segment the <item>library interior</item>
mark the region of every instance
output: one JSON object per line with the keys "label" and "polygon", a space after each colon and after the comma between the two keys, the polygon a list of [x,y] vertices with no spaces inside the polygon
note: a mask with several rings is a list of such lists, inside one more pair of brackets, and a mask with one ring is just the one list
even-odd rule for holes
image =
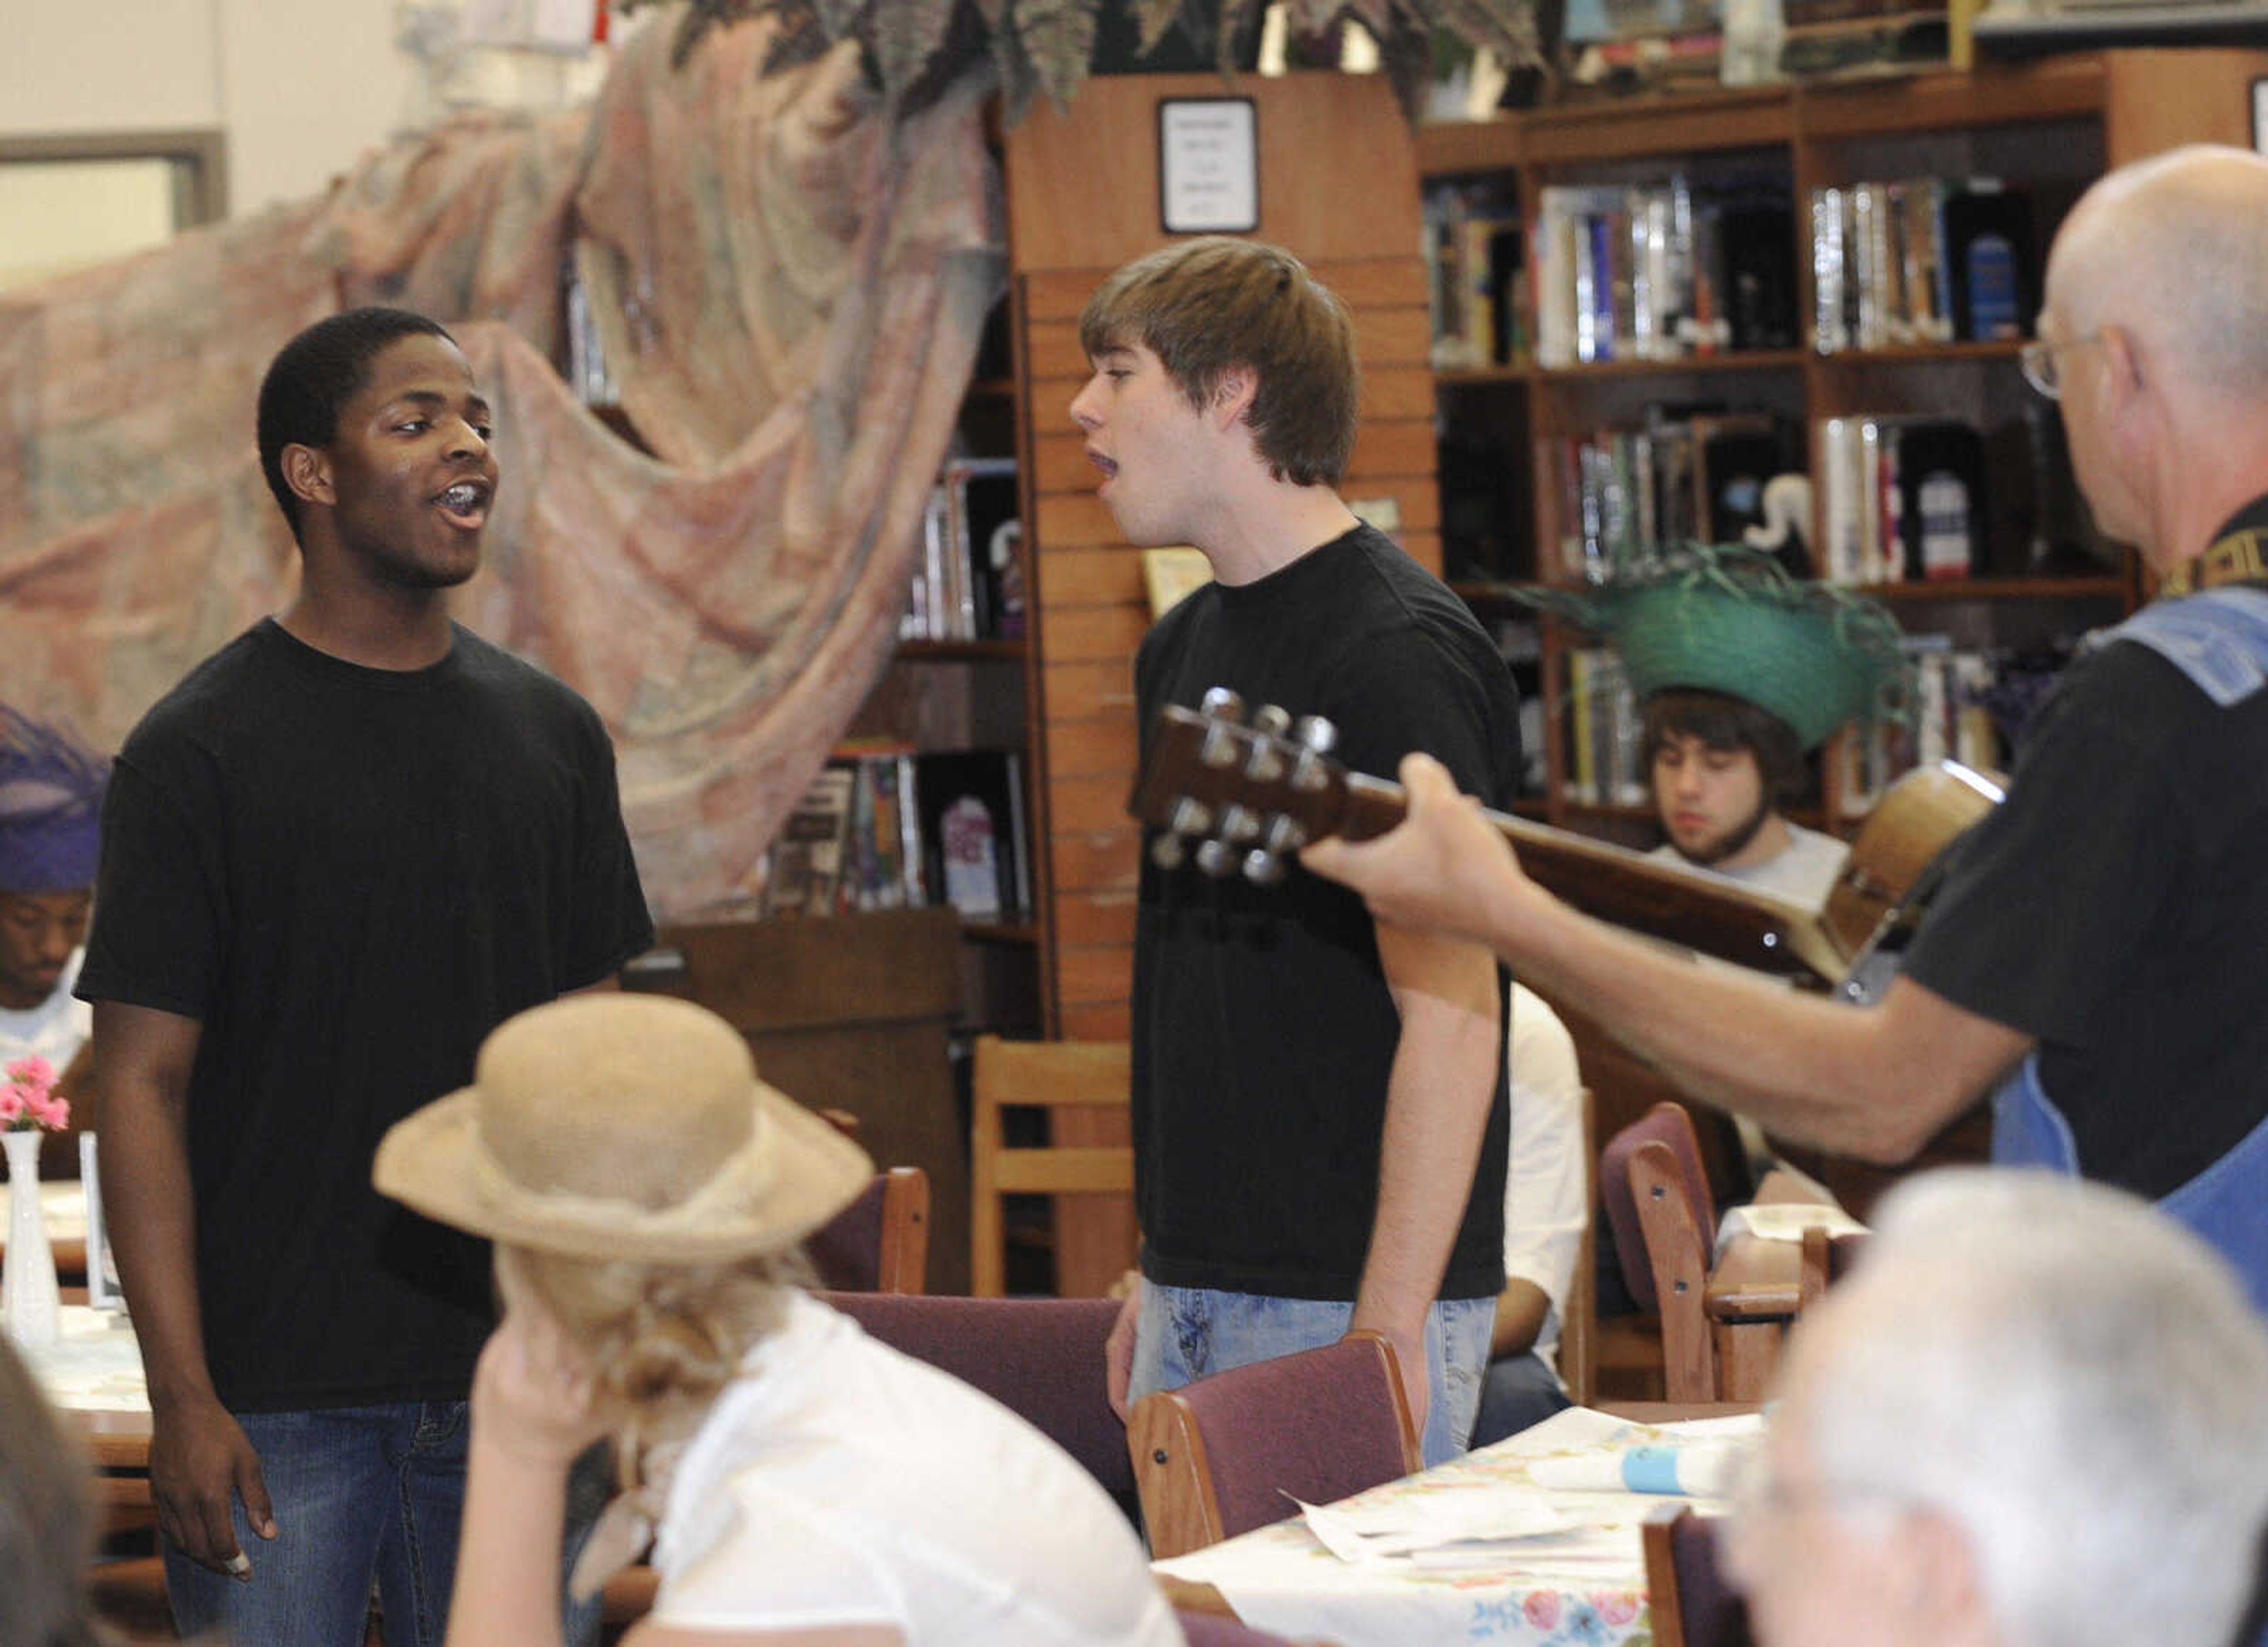
{"label": "library interior", "polygon": [[2268,949],[2268,4],[1998,0],[135,0],[117,26],[22,0],[0,109],[0,1647],[93,1642],[1447,1643],[2044,1643],[2268,1638],[2268,1017],[2233,999]]}

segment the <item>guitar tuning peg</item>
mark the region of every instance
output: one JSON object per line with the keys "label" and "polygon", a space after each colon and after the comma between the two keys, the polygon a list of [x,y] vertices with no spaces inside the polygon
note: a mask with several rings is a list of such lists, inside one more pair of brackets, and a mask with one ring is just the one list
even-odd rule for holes
{"label": "guitar tuning peg", "polygon": [[1290,816],[1278,814],[1265,832],[1264,846],[1267,852],[1280,855],[1295,851],[1307,843],[1308,837],[1305,829]]}
{"label": "guitar tuning peg", "polygon": [[1208,839],[1200,844],[1196,854],[1196,864],[1200,871],[1215,879],[1224,879],[1237,869],[1237,853],[1219,839]]}
{"label": "guitar tuning peg", "polygon": [[1219,832],[1222,839],[1235,846],[1248,846],[1260,838],[1263,826],[1260,815],[1249,808],[1240,805],[1230,805],[1221,814]]}
{"label": "guitar tuning peg", "polygon": [[1337,745],[1338,736],[1335,723],[1321,716],[1307,716],[1300,718],[1292,728],[1292,738],[1307,749],[1318,754],[1329,754]]}
{"label": "guitar tuning peg", "polygon": [[1213,827],[1213,814],[1211,807],[1191,797],[1177,799],[1167,826],[1177,835],[1195,837],[1211,834]]}
{"label": "guitar tuning peg", "polygon": [[1292,726],[1292,718],[1289,711],[1278,705],[1266,703],[1253,712],[1250,724],[1255,730],[1270,738],[1283,737]]}
{"label": "guitar tuning peg", "polygon": [[1285,863],[1278,855],[1264,850],[1256,850],[1246,854],[1242,865],[1242,872],[1246,879],[1253,885],[1265,887],[1273,886],[1282,882],[1286,873]]}
{"label": "guitar tuning peg", "polygon": [[1200,710],[1206,717],[1242,724],[1246,717],[1246,708],[1243,699],[1232,689],[1222,687],[1215,687],[1206,690],[1201,700]]}
{"label": "guitar tuning peg", "polygon": [[1152,839],[1150,848],[1151,861],[1160,869],[1168,872],[1179,870],[1188,861],[1185,845],[1179,835],[1162,833]]}

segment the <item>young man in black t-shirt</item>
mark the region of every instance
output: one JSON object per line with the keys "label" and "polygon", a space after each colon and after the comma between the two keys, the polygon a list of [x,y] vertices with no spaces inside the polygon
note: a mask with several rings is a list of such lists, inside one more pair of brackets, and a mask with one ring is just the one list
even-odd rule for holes
{"label": "young man in black t-shirt", "polygon": [[281,350],[261,388],[258,435],[265,475],[300,545],[303,578],[292,604],[207,659],[146,716],[120,753],[106,812],[95,922],[77,992],[91,1001],[109,1216],[152,1401],[151,1472],[174,1612],[184,1636],[218,1632],[239,1647],[347,1647],[362,1640],[374,1575],[390,1638],[438,1640],[453,1579],[472,1366],[493,1321],[485,1246],[401,1211],[370,1186],[372,1153],[391,1122],[471,1079],[479,1041],[503,1018],[567,991],[604,983],[652,937],[621,816],[609,739],[593,710],[558,681],[451,623],[446,594],[474,573],[497,481],[487,407],[455,342],[420,315],[365,308],[317,323]]}
{"label": "young man in black t-shirt", "polygon": [[[1111,1389],[1116,1401],[1372,1328],[1394,1343],[1430,1462],[1462,1449],[1476,1403],[1500,1268],[1506,1110],[1500,972],[1484,948],[1377,930],[1354,897],[1298,871],[1270,888],[1147,862],[1142,871],[1134,991],[1134,1117],[1143,1275],[1112,1341]],[[1095,373],[1071,405],[1120,529],[1138,546],[1193,544],[1208,556],[1215,578],[1160,620],[1136,659],[1145,737],[1161,705],[1195,706],[1211,687],[1333,721],[1348,765],[1384,771],[1412,748],[1434,752],[1476,790],[1508,799],[1519,768],[1516,703],[1506,668],[1460,600],[1381,534],[1358,520],[1334,490],[1352,445],[1359,382],[1347,311],[1287,253],[1253,242],[1215,238],[1182,243],[1119,270],[1087,305],[1081,336]]]}
{"label": "young man in black t-shirt", "polygon": [[1359,848],[1324,842],[1304,854],[1311,868],[1359,886],[1380,915],[1480,939],[1703,1092],[1752,1114],[1777,1134],[1885,1163],[1904,1160],[1970,1103],[1994,1095],[1994,1159],[2084,1173],[2154,1198],[2227,1253],[2268,1308],[2268,1019],[2251,997],[2268,956],[2268,161],[2235,149],[2191,148],[2118,169],[2090,189],[2058,233],[2027,377],[2061,406],[2081,488],[2104,531],[2135,544],[2167,592],[2075,665],[2021,749],[2007,800],[1970,836],[1881,1004],[1861,1011],[1665,960],[1543,893],[1435,768],[1410,764],[1411,818],[1386,839]]}

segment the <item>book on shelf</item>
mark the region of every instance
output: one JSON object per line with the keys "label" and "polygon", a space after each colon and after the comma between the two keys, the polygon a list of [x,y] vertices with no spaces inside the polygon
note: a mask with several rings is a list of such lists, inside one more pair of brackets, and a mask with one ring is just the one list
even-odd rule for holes
{"label": "book on shelf", "polygon": [[1015,460],[956,457],[946,460],[924,512],[922,557],[912,581],[900,629],[901,638],[943,642],[1021,637],[1026,619],[1017,467]]}
{"label": "book on shelf", "polygon": [[1802,469],[1788,425],[1769,413],[1708,411],[1653,407],[1641,429],[1603,429],[1580,435],[1541,437],[1535,444],[1535,474],[1555,498],[1559,532],[1557,572],[1566,578],[1599,583],[1649,562],[1664,549],[1692,540],[1739,541],[1742,529],[1761,520],[1763,487],[1775,474]]}
{"label": "book on shelf", "polygon": [[1628,360],[1671,360],[1730,350],[1793,348],[1798,335],[1793,224],[1786,181],[1770,179],[1697,184],[1678,173],[1663,184],[1638,187],[1551,185],[1539,191],[1532,253],[1537,361],[1549,368]]}
{"label": "book on shelf", "polygon": [[761,909],[764,917],[833,914],[843,878],[855,799],[856,773],[847,766],[832,763],[821,768],[785,819],[770,848]]}
{"label": "book on shelf", "polygon": [[1823,573],[1831,583],[1867,585],[1971,577],[1984,565],[1988,478],[1984,436],[1960,420],[1921,415],[1857,415],[1821,420],[1820,437]]}
{"label": "book on shelf", "polygon": [[1580,805],[1643,805],[1648,798],[1648,776],[1644,765],[1644,717],[1619,655],[1609,647],[1584,647],[1569,653],[1569,737],[1565,785],[1569,798]]}
{"label": "book on shelf", "polygon": [[2009,654],[1994,651],[1956,648],[1947,636],[1932,634],[1906,636],[1900,641],[1909,669],[1910,695],[1905,719],[1881,718],[1854,730],[1842,739],[1839,811],[1847,820],[1863,817],[1878,803],[1889,786],[1908,771],[1948,759],[1985,772],[2005,768],[2008,754],[1988,701],[2009,674],[2032,667]]}
{"label": "book on shelf", "polygon": [[1031,912],[1029,859],[1020,755],[1013,750],[976,749],[924,754],[915,757],[915,783],[924,881],[929,903],[953,905],[965,918],[1005,922],[1027,919]]}
{"label": "book on shelf", "polygon": [[1521,278],[1525,261],[1524,228],[1515,205],[1504,198],[1501,190],[1487,185],[1445,185],[1428,190],[1424,202],[1424,249],[1428,285],[1431,364],[1437,370],[1476,369],[1515,363],[1527,356]]}
{"label": "book on shelf", "polygon": [[1809,202],[1809,237],[1815,302],[1811,327],[1814,348],[1822,354],[2020,337],[2029,331],[2037,307],[2029,198],[1991,177],[1954,179],[1925,176],[1816,188]]}

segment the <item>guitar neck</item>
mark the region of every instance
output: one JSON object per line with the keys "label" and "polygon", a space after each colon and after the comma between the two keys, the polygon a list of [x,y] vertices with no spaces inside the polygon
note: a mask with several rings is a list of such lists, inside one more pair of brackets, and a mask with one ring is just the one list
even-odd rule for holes
{"label": "guitar neck", "polygon": [[[1714,876],[1674,865],[1592,837],[1494,811],[1484,814],[1513,844],[1527,875],[1565,902],[1603,920],[1762,972],[1829,982],[1843,978],[1847,960],[1815,912],[1793,901]],[[1393,828],[1406,815],[1407,798],[1400,784],[1355,773],[1347,778],[1347,805],[1337,832],[1351,842],[1372,839]]]}

